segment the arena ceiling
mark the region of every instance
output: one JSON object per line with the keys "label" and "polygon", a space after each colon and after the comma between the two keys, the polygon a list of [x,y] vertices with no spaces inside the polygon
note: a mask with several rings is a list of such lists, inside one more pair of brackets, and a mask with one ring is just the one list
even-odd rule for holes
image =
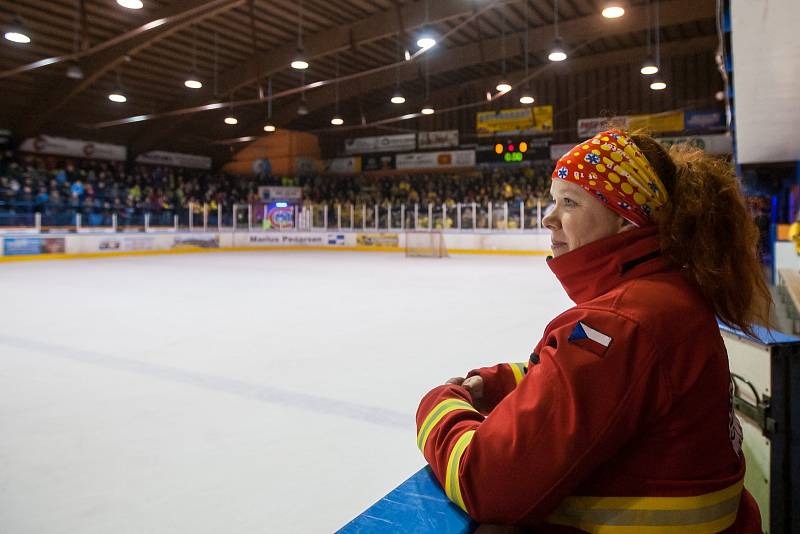
{"label": "arena ceiling", "polygon": [[[461,121],[480,108],[519,106],[516,90],[489,103],[483,96],[505,72],[513,85],[525,78],[526,17],[529,81],[535,89],[539,76],[567,75],[626,64],[633,67],[615,73],[639,84],[638,66],[654,47],[651,29],[658,10],[660,47],[663,65],[678,57],[702,55],[703,60],[672,72],[671,87],[701,85],[690,94],[646,106],[655,111],[682,105],[714,105],[711,88],[722,84],[704,71],[702,83],[695,80],[698,68],[714,71],[713,56],[718,44],[715,0],[635,0],[627,3],[624,17],[609,20],[600,16],[602,2],[591,0],[559,0],[558,29],[570,59],[556,65],[546,59],[555,33],[554,2],[545,0],[305,0],[229,0],[144,0],[142,10],[126,10],[114,0],[0,0],[0,24],[5,29],[21,20],[33,41],[20,45],[2,39],[0,59],[0,128],[9,128],[17,139],[37,134],[50,134],[126,144],[133,153],[157,149],[217,155],[238,136],[263,135],[270,84],[272,88],[272,120],[278,127],[342,136],[367,132],[417,129],[429,118],[391,122],[391,118],[418,112],[426,97],[425,71],[429,70],[429,99],[437,109],[459,108],[430,117],[429,126],[472,128]],[[587,114],[638,112],[633,101],[584,108]],[[301,12],[303,51],[311,67],[302,73],[289,67],[297,52]],[[422,30],[432,31],[440,42],[422,54],[415,43]],[[537,101],[560,106],[571,93],[555,91]],[[204,87],[190,90],[183,83],[194,69]],[[127,99],[125,103],[110,102],[107,95],[120,85]],[[388,102],[398,85],[407,102],[398,106]],[[330,120],[338,107],[339,112],[345,120],[343,127],[331,127]],[[82,79],[66,77],[73,63],[80,67]],[[301,116],[296,113],[303,97],[309,114]],[[222,118],[234,114],[239,124],[227,126]],[[405,61],[405,49],[414,56]]]}

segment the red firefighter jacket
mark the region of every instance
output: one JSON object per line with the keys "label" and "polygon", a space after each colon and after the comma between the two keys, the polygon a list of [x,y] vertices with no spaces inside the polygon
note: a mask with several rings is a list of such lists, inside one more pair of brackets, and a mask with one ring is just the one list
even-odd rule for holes
{"label": "red firefighter jacket", "polygon": [[443,384],[423,397],[417,413],[418,445],[451,500],[479,522],[536,526],[535,532],[669,533],[760,532],[760,516],[754,500],[743,488],[745,465],[741,450],[741,430],[732,410],[727,355],[712,308],[681,271],[670,266],[661,256],[656,228],[638,228],[586,245],[547,262],[576,306],[551,321],[527,362],[472,370],[484,379],[486,406],[483,413],[474,408],[468,391],[460,386]]}

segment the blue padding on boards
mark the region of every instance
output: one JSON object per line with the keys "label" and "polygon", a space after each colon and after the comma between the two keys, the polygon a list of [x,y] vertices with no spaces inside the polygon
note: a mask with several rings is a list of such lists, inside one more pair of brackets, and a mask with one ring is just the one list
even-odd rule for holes
{"label": "blue padding on boards", "polygon": [[448,499],[429,467],[426,466],[408,479],[337,532],[337,534],[395,533],[436,534],[442,533],[453,534],[470,534],[479,526]]}
{"label": "blue padding on boards", "polygon": [[[800,343],[800,338],[784,334],[780,332],[759,326],[754,326],[753,330],[756,335],[755,341],[759,342],[766,345],[789,344],[793,344]],[[738,336],[750,339],[754,338],[735,328],[733,328],[718,322],[720,330],[728,332]]]}

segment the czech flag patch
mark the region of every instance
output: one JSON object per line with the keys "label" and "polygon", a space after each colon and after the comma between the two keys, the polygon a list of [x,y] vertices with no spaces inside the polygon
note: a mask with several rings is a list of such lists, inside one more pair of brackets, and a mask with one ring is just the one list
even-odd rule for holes
{"label": "czech flag patch", "polygon": [[612,342],[613,338],[599,331],[594,329],[582,322],[578,322],[569,337],[568,341],[593,353],[602,357],[605,353]]}

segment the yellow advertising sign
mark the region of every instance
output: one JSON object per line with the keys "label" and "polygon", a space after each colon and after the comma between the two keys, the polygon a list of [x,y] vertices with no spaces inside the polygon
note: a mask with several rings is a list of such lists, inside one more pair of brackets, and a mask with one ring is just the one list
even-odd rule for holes
{"label": "yellow advertising sign", "polygon": [[476,132],[480,135],[489,135],[497,133],[526,133],[531,134],[553,132],[553,113],[552,106],[536,106],[532,108],[519,108],[505,109],[498,111],[485,111],[476,113]]}
{"label": "yellow advertising sign", "polygon": [[653,133],[660,132],[678,132],[684,130],[684,113],[682,112],[673,112],[645,115],[637,115],[629,116],[627,127],[630,131],[642,130]]}

